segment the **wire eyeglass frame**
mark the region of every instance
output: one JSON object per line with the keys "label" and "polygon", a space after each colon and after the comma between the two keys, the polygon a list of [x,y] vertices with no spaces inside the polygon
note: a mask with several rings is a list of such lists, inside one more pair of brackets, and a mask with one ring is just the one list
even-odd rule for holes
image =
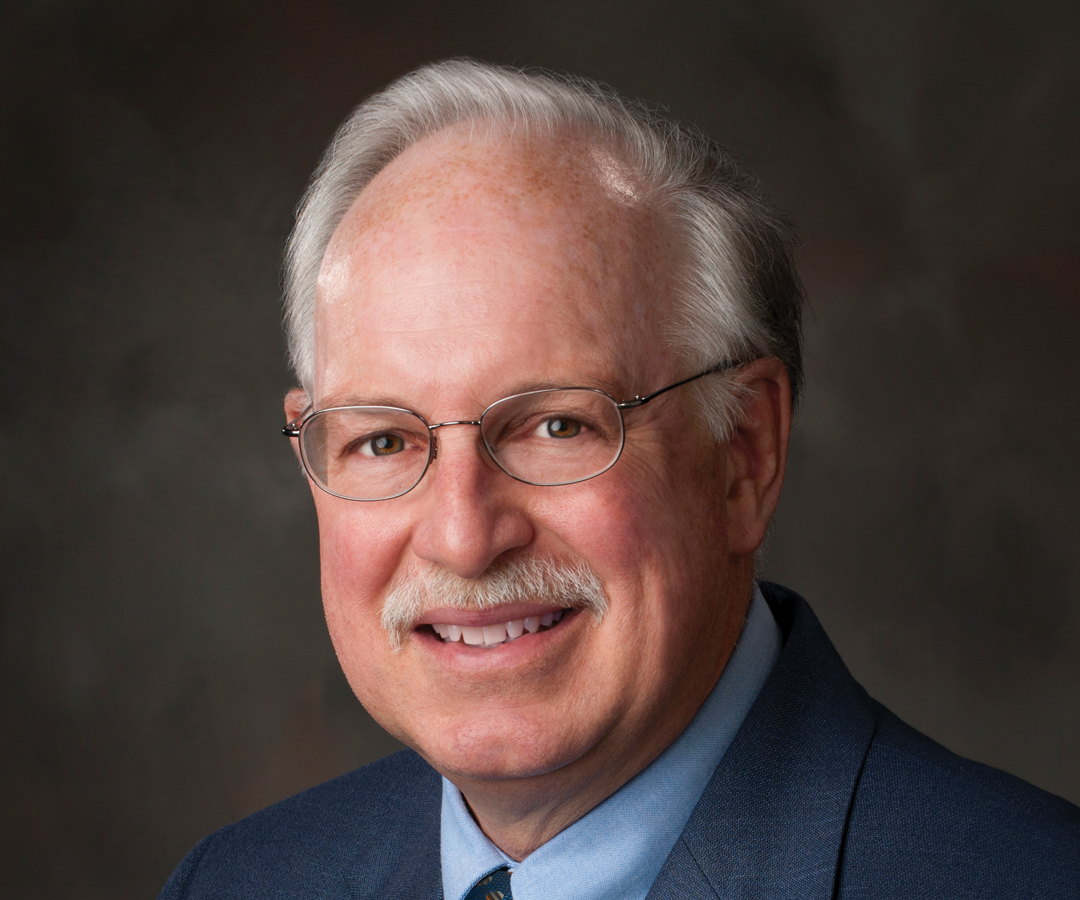
{"label": "wire eyeglass frame", "polygon": [[[454,420],[429,424],[424,417],[410,409],[394,407],[358,406],[331,407],[313,411],[310,405],[281,429],[284,437],[300,439],[308,422],[320,414],[345,410],[377,409],[408,414],[416,418],[427,428],[429,437],[427,458],[416,479],[408,488],[386,497],[358,498],[334,491],[314,475],[308,462],[304,442],[299,443],[300,459],[306,474],[320,489],[333,496],[357,502],[379,502],[403,496],[420,484],[438,453],[436,430],[447,426],[468,425],[481,427],[481,443],[487,455],[498,468],[510,477],[522,483],[540,487],[559,486],[587,481],[608,471],[619,459],[625,446],[626,433],[624,411],[642,406],[671,390],[709,375],[732,370],[746,364],[733,361],[725,361],[645,395],[638,395],[629,400],[619,401],[606,392],[596,388],[577,386],[544,389],[507,396],[490,404],[477,420]],[[482,428],[485,417],[493,409],[509,401],[534,395],[553,393],[562,391],[590,391],[606,397],[619,412],[621,431],[618,448],[610,462],[599,470],[583,477],[554,482],[536,482],[517,475],[507,469],[488,442]]]}

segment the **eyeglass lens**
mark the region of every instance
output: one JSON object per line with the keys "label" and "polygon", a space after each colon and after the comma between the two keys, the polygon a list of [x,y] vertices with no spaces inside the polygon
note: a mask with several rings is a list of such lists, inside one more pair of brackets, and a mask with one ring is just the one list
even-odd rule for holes
{"label": "eyeglass lens", "polygon": [[[534,485],[554,485],[572,483],[594,477],[612,466],[620,454],[624,440],[621,412],[613,399],[602,392],[586,389],[564,389],[526,393],[506,398],[490,406],[481,419],[481,437],[490,456],[501,469],[514,478]],[[361,500],[388,499],[407,492],[420,481],[430,461],[432,434],[424,420],[414,413],[401,409],[377,407],[351,407],[318,411],[305,422],[301,432],[301,447],[308,473],[325,489],[342,497]]]}

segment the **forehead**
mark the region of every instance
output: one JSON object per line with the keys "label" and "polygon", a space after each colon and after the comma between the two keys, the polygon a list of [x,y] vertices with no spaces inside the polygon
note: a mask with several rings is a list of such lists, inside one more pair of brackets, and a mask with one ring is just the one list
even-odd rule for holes
{"label": "forehead", "polygon": [[671,252],[665,226],[648,201],[646,189],[616,154],[568,137],[532,140],[496,133],[477,135],[458,129],[434,135],[398,156],[361,194],[332,237],[320,271],[316,308],[316,383],[333,384],[361,373],[360,358],[375,362],[399,351],[438,359],[450,354],[484,353],[483,348],[519,346],[516,361],[532,376],[557,377],[570,356],[584,367],[642,366],[642,358],[661,355],[660,314],[668,305]]}

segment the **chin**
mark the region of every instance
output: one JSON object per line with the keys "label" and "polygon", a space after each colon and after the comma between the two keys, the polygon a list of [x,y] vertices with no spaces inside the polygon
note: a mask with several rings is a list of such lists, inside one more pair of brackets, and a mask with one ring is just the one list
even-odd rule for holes
{"label": "chin", "polygon": [[573,763],[588,751],[592,742],[566,735],[560,740],[552,731],[535,725],[527,729],[517,728],[463,727],[450,734],[444,733],[431,746],[414,745],[419,753],[438,771],[451,780],[460,779],[491,781],[522,779],[544,775]]}

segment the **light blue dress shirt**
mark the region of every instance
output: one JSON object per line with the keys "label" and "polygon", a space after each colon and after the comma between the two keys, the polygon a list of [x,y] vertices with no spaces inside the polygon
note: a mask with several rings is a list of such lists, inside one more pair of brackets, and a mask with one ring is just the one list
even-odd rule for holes
{"label": "light blue dress shirt", "polygon": [[686,824],[693,809],[778,658],[782,637],[764,598],[756,586],[747,619],[735,649],[713,691],[683,733],[660,756],[621,789],[519,863],[508,858],[480,831],[457,788],[444,778],[441,814],[441,864],[445,900],[462,900],[477,880],[499,867],[510,867],[513,900],[643,900]]}

